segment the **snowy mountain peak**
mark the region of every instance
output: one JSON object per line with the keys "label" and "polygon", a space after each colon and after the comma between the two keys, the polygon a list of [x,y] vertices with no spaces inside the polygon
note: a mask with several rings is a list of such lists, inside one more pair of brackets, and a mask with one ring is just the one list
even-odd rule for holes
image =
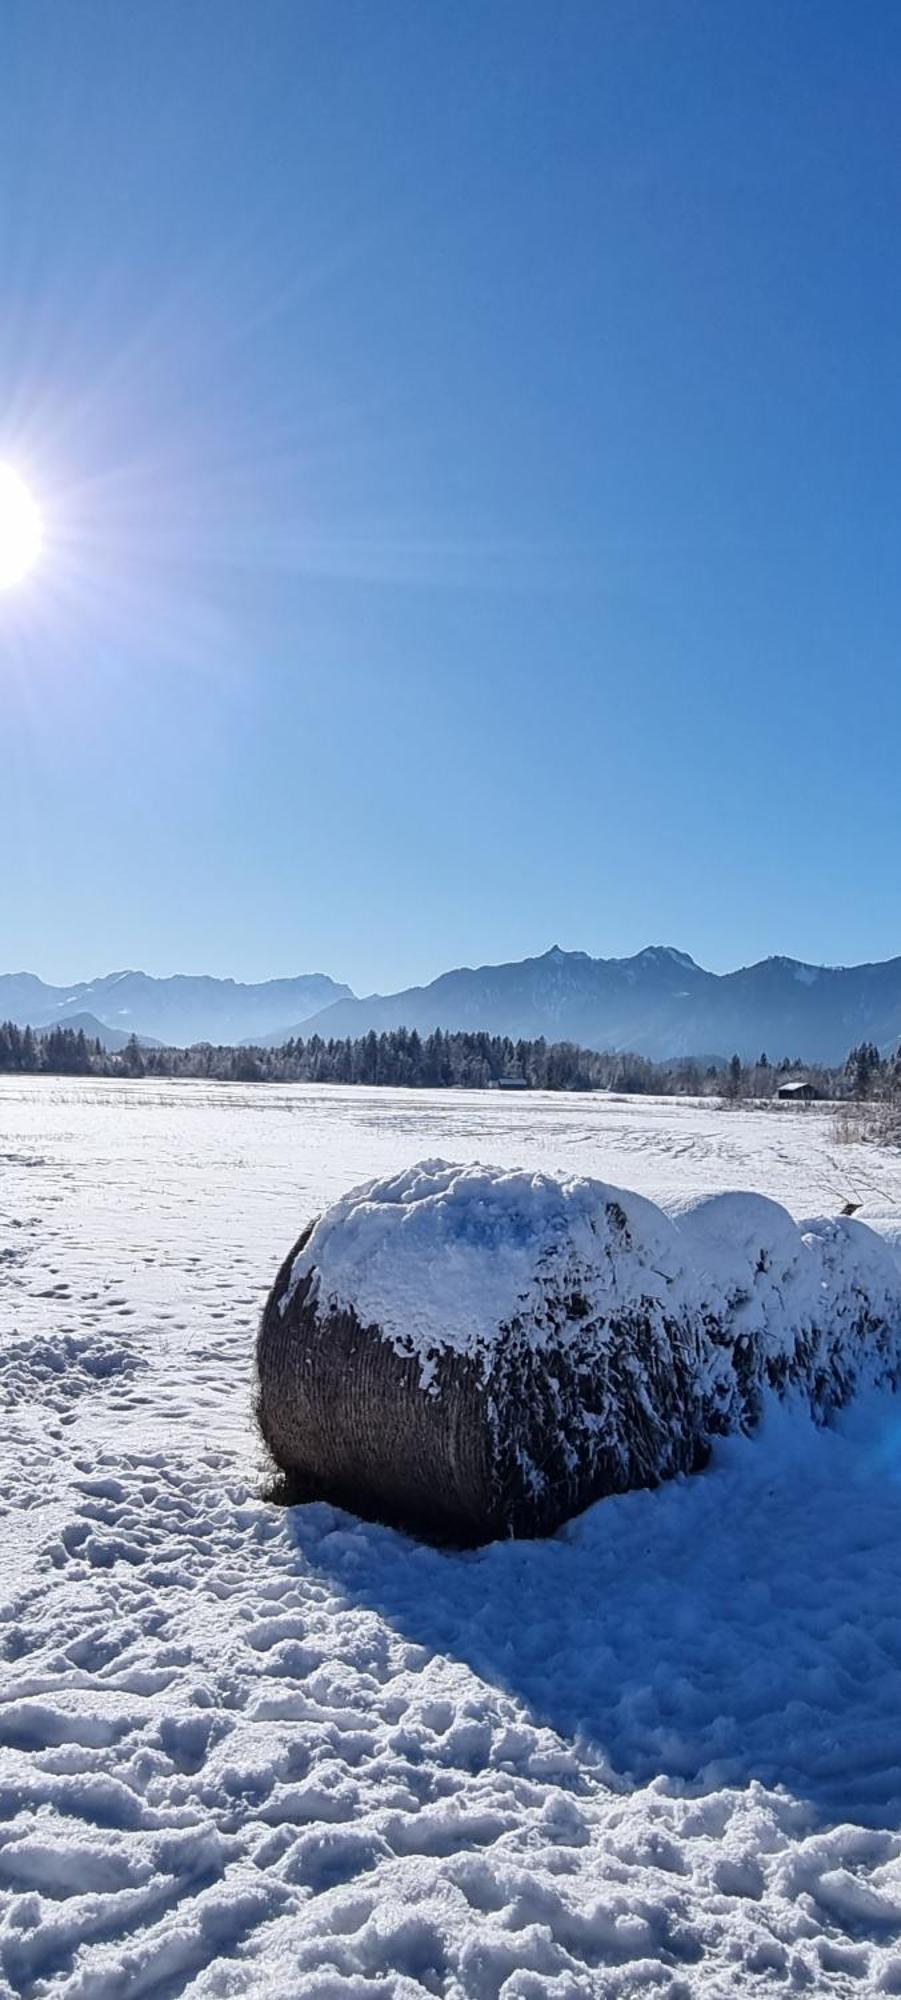
{"label": "snowy mountain peak", "polygon": [[671,963],[683,969],[697,971],[701,969],[690,955],[668,945],[649,945],[635,955],[631,962],[633,964]]}

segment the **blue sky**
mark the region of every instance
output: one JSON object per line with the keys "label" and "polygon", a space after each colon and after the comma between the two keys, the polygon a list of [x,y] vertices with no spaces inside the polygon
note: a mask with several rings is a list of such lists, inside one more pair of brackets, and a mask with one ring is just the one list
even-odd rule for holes
{"label": "blue sky", "polygon": [[26,585],[0,597],[0,831],[7,851],[0,961],[62,981],[128,965],[259,978],[318,967],[366,992],[560,944],[606,955],[672,941],[717,970],[776,951],[837,963],[901,953],[901,683],[901,13],[894,5],[756,0],[542,0],[239,0],[5,0],[0,78],[0,457],[26,474],[48,517],[45,557]]}

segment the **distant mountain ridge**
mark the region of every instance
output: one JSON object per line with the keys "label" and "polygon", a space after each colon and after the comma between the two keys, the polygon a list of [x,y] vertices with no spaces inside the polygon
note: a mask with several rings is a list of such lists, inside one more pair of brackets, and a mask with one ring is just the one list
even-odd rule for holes
{"label": "distant mountain ridge", "polygon": [[772,1061],[797,1055],[807,1062],[839,1063],[855,1043],[871,1039],[882,1049],[893,1048],[901,1036],[901,958],[847,968],[820,967],[777,956],[727,974],[713,974],[672,946],[651,946],[627,959],[599,959],[554,947],[543,955],[517,962],[453,970],[426,985],[391,995],[338,1001],[291,1030],[284,1028],[266,1040],[274,1046],[290,1032],[345,1037],[402,1026],[427,1034],[435,1028],[485,1031],[530,1039],[565,1040],[600,1050],[628,1050],[659,1060],[705,1054],[754,1060],[765,1051]]}
{"label": "distant mountain ridge", "polygon": [[56,1023],[82,1025],[86,1015],[109,1032],[184,1046],[196,1041],[277,1046],[294,1036],[351,1037],[402,1026],[427,1034],[437,1027],[569,1042],[601,1050],[629,1050],[659,1060],[693,1057],[799,1057],[808,1062],[839,1063],[860,1040],[872,1040],[885,1052],[901,1040],[901,958],[847,968],[821,967],[780,956],[722,975],[711,973],[674,946],[651,946],[627,959],[604,959],[558,948],[522,961],[451,970],[424,986],[357,999],[349,987],[318,973],[254,984],[182,974],[164,980],[129,971],[66,987],[51,987],[30,973],[0,975],[0,1018],[43,1029]]}
{"label": "distant mountain ridge", "polygon": [[206,1040],[229,1045],[264,1037],[288,1016],[299,1021],[331,1004],[353,996],[350,987],[318,973],[252,984],[204,976],[178,975],[158,979],[137,971],[126,971],[63,987],[50,986],[31,973],[0,974],[0,1018],[39,1028],[71,1022],[77,1029],[86,1014],[109,1030],[182,1047]]}
{"label": "distant mountain ridge", "polygon": [[[100,1041],[102,1047],[109,1052],[117,1052],[125,1048],[131,1038],[131,1032],[109,1026],[86,1011],[66,1016],[65,1021],[49,1025],[69,1029],[76,1033],[82,1031],[89,1042]],[[142,1048],[157,1048],[162,1045],[156,1038],[141,1034],[136,1037]]]}

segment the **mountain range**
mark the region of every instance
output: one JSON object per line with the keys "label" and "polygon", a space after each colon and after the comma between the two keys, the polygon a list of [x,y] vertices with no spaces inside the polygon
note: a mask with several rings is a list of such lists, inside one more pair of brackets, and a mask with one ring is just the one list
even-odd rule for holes
{"label": "mountain range", "polygon": [[727,1058],[734,1052],[751,1061],[765,1051],[771,1060],[799,1056],[809,1062],[839,1063],[861,1039],[892,1049],[901,1035],[901,959],[850,968],[825,968],[778,956],[722,976],[704,970],[686,953],[667,946],[652,946],[627,959],[600,959],[554,947],[544,955],[514,963],[451,971],[431,982],[387,997],[345,998],[308,1019],[297,1032],[343,1037],[404,1025],[425,1034],[437,1026],[569,1041],[600,1050],[626,1049],[656,1059],[695,1056]]}
{"label": "mountain range", "polygon": [[[286,1020],[300,1022],[331,1004],[351,996],[351,988],[319,973],[246,985],[230,979],[183,975],[157,979],[138,971],[125,971],[64,987],[49,986],[31,973],[0,974],[0,1018],[38,1029],[56,1024],[84,1026],[86,1034],[97,1033],[109,1048],[123,1045],[103,1031],[120,1031],[125,1041],[134,1032],[139,1040],[186,1046],[201,1040],[227,1045],[264,1037]],[[92,1028],[79,1016],[91,1016]]]}
{"label": "mountain range", "polygon": [[763,1051],[775,1062],[787,1055],[809,1062],[839,1063],[856,1042],[872,1040],[885,1052],[901,1040],[901,958],[847,968],[824,967],[776,956],[730,973],[712,974],[673,946],[652,946],[626,959],[603,959],[555,947],[540,956],[505,964],[455,969],[424,985],[386,996],[355,997],[350,988],[318,973],[255,984],[185,974],[158,980],[140,972],[123,972],[68,987],[50,987],[30,973],[0,975],[0,1017],[42,1029],[56,1022],[82,1025],[116,1047],[122,1034],[181,1046],[201,1041],[278,1046],[292,1036],[352,1037],[401,1026],[427,1034],[437,1027],[563,1040],[602,1050],[626,1049],[658,1060],[693,1056],[754,1059]]}

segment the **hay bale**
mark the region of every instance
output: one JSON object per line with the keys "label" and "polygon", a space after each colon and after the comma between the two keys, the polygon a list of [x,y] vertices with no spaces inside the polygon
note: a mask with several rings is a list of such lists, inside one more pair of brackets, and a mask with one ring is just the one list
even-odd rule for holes
{"label": "hay bale", "polygon": [[866,1385],[897,1386],[901,1372],[901,1271],[889,1244],[863,1222],[842,1216],[796,1222],[780,1204],[756,1194],[731,1192],[682,1203],[671,1210],[693,1278],[707,1353],[704,1423],[708,1435],[752,1430],[758,1422],[768,1393],[804,1401],[817,1421],[825,1422]]}
{"label": "hay bale", "polygon": [[264,1313],[258,1346],[259,1420],[269,1451],[300,1488],[422,1533],[472,1542],[507,1534],[546,1534],[597,1497],[659,1480],[695,1464],[702,1449],[698,1409],[699,1354],[674,1226],[652,1204],[589,1180],[429,1163],[355,1191],[307,1229],[281,1269]]}
{"label": "hay bale", "polygon": [[673,1214],[603,1183],[431,1161],[355,1190],[307,1228],[279,1272],[264,1313],[258,1344],[258,1415],[266,1445],[299,1494],[316,1495],[429,1536],[473,1543],[499,1536],[546,1534],[597,1498],[665,1479],[703,1463],[715,1435],[754,1429],[768,1394],[800,1396],[821,1422],[865,1384],[901,1381],[901,1265],[892,1244],[852,1218],[796,1224],[781,1206],[755,1195],[733,1194],[685,1204]]}

